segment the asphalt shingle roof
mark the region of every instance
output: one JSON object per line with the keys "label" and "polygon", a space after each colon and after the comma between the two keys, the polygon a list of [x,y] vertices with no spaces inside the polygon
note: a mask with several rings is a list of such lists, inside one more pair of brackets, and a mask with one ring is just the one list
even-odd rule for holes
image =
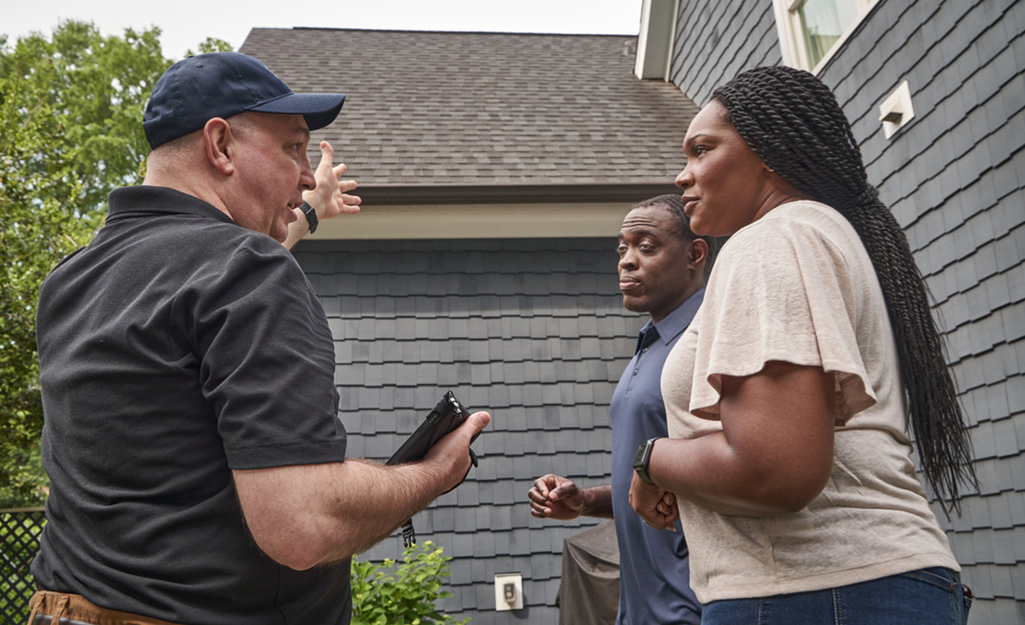
{"label": "asphalt shingle roof", "polygon": [[362,184],[429,185],[545,184],[670,182],[683,166],[682,139],[697,108],[671,83],[640,80],[633,75],[636,36],[569,35],[254,28],[239,51],[259,58],[298,92],[346,92],[347,99],[339,119],[313,137],[333,141],[340,159],[349,165],[349,174]]}

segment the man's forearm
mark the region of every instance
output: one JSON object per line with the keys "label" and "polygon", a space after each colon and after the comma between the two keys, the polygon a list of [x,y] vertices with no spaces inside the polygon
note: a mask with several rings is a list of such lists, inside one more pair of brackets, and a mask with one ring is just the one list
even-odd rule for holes
{"label": "man's forearm", "polygon": [[457,486],[471,467],[469,444],[490,421],[490,414],[482,411],[470,415],[460,426],[433,445],[421,462],[406,465],[388,466],[360,459],[351,459],[341,462],[233,471],[235,486],[246,522],[257,545],[269,556],[282,565],[299,570],[344,559],[367,548],[388,535],[441,494]]}
{"label": "man's forearm", "polygon": [[258,545],[271,557],[282,564],[300,570],[324,563],[343,560],[370,547],[389,535],[443,492],[445,476],[426,463],[390,467],[358,459],[350,459],[343,462],[235,472],[236,484],[247,523]]}
{"label": "man's forearm", "polygon": [[298,209],[293,209],[297,216],[296,220],[288,224],[287,229],[287,235],[286,240],[282,242],[286,249],[291,250],[309,231],[309,223],[305,215]]}
{"label": "man's forearm", "polygon": [[581,512],[582,515],[600,518],[613,518],[613,513],[611,489],[611,485],[605,485],[584,489],[583,493],[584,497],[584,506]]}

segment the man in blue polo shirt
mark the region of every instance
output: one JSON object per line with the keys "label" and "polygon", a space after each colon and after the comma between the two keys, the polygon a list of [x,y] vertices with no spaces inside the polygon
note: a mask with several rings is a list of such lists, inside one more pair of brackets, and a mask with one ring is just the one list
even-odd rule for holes
{"label": "man in blue polo shirt", "polygon": [[699,625],[702,609],[689,586],[689,553],[682,531],[662,532],[646,526],[629,505],[628,498],[637,448],[648,439],[667,436],[666,415],[660,389],[661,373],[665,359],[698,310],[703,296],[710,245],[692,232],[679,195],[663,195],[638,204],[626,215],[619,236],[619,283],[627,310],[648,313],[651,318],[640,331],[635,355],[622,375],[609,406],[612,429],[612,484],[583,489],[567,478],[549,474],[537,479],[528,493],[533,516],[567,521],[582,516],[614,518],[620,555],[620,598],[617,625],[678,624]]}

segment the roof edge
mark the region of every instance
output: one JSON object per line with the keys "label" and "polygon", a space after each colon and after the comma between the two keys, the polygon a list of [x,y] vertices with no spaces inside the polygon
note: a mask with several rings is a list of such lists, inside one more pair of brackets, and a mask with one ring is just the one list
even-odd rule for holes
{"label": "roof edge", "polygon": [[506,31],[469,30],[407,29],[379,28],[337,27],[313,26],[295,26],[293,27],[255,27],[251,30],[316,30],[362,32],[397,33],[463,35],[471,34],[478,35],[517,35],[540,36],[569,37],[621,37],[636,38],[639,33],[597,33],[561,32]]}
{"label": "roof edge", "polygon": [[661,180],[624,183],[523,184],[488,184],[474,185],[452,184],[413,185],[361,184],[353,193],[360,196],[364,202],[380,205],[490,204],[545,203],[639,202],[658,195],[680,193],[673,183]]}

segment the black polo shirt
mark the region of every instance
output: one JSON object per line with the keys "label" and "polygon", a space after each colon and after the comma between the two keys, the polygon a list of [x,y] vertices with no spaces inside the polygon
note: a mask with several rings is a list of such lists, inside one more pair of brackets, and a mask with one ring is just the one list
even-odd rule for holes
{"label": "black polo shirt", "polygon": [[42,439],[43,462],[51,481],[46,526],[32,571],[40,588],[80,594],[100,606],[184,624],[218,625],[349,622],[349,563],[299,572],[278,565],[258,549],[245,529],[230,470],[343,461],[346,435],[337,413],[333,344],[325,314],[309,282],[291,254],[273,238],[237,226],[228,216],[198,198],[165,188],[144,186],[119,189],[110,194],[108,220],[92,242],[59,264],[41,286],[37,330],[45,424]]}

